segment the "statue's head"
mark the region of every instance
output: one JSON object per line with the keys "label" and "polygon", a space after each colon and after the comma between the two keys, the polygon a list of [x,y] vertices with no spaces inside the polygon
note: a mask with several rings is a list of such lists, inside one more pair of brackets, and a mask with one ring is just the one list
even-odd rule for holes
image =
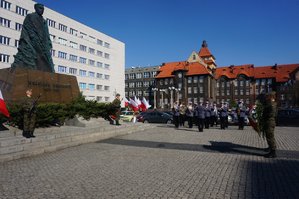
{"label": "statue's head", "polygon": [[36,3],[34,6],[34,8],[37,14],[42,15],[43,15],[44,9],[44,5],[39,3]]}

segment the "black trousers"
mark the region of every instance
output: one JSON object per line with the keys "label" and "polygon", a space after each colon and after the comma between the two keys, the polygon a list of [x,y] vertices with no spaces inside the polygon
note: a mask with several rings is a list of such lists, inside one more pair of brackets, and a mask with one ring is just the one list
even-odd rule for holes
{"label": "black trousers", "polygon": [[242,130],[244,129],[245,122],[245,118],[243,117],[238,117],[238,119],[239,129]]}
{"label": "black trousers", "polygon": [[199,132],[203,132],[204,124],[204,120],[206,119],[202,118],[198,118],[197,120],[198,128]]}
{"label": "black trousers", "polygon": [[207,128],[208,129],[210,125],[210,117],[206,117],[205,120],[205,128]]}
{"label": "black trousers", "polygon": [[213,127],[215,123],[216,126],[217,124],[216,116],[211,116],[210,119],[210,123],[211,127]]}
{"label": "black trousers", "polygon": [[173,119],[173,121],[176,128],[180,127],[179,126],[179,116],[175,116],[174,114]]}
{"label": "black trousers", "polygon": [[193,126],[193,117],[191,116],[187,116],[188,124],[189,128],[192,128]]}
{"label": "black trousers", "polygon": [[220,127],[221,129],[225,129],[227,126],[227,117],[220,117]]}

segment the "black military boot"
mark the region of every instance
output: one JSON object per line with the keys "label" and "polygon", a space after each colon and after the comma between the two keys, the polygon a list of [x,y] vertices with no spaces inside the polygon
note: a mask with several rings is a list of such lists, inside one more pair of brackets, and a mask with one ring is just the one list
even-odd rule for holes
{"label": "black military boot", "polygon": [[23,137],[27,137],[27,132],[23,130],[22,135]]}
{"label": "black military boot", "polygon": [[276,152],[275,150],[271,150],[270,152],[263,156],[266,158],[276,158],[277,157]]}
{"label": "black military boot", "polygon": [[24,131],[24,129],[22,133],[23,137],[28,138],[30,138],[31,137],[29,132],[28,131]]}
{"label": "black military boot", "polygon": [[116,125],[121,125],[117,119],[116,121]]}
{"label": "black military boot", "polygon": [[30,137],[34,138],[37,137],[33,135],[33,132],[35,131],[30,131],[29,134]]}

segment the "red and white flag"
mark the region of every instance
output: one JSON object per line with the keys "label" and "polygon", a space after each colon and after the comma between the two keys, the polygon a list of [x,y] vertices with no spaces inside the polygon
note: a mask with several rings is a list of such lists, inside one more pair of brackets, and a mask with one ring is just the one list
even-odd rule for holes
{"label": "red and white flag", "polygon": [[141,103],[141,107],[142,111],[146,111],[147,109],[151,107],[151,105],[149,105],[149,104],[143,96],[143,98]]}
{"label": "red and white flag", "polygon": [[129,102],[127,98],[125,97],[124,99],[125,107],[128,107],[130,102]]}
{"label": "red and white flag", "polygon": [[10,115],[7,108],[5,103],[4,100],[1,90],[0,91],[0,114],[1,112],[4,116],[9,117],[10,117]]}
{"label": "red and white flag", "polygon": [[140,109],[142,104],[141,101],[139,100],[140,99],[135,96],[134,100],[138,105],[138,106]]}
{"label": "red and white flag", "polygon": [[129,104],[129,105],[133,111],[139,111],[139,107],[137,103],[138,102],[136,102],[132,99],[130,99]]}

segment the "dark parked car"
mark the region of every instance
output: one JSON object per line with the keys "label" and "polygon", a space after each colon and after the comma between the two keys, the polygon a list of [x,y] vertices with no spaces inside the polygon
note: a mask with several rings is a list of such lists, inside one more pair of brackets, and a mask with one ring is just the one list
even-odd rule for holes
{"label": "dark parked car", "polygon": [[168,114],[172,116],[173,116],[173,112],[171,111],[163,111],[163,112]]}
{"label": "dark parked car", "polygon": [[165,123],[169,124],[173,123],[173,117],[170,115],[169,114],[158,111],[153,111],[151,112],[145,112],[137,117],[137,121],[139,122],[148,123]]}
{"label": "dark parked car", "polygon": [[278,110],[277,119],[277,125],[280,126],[299,126],[299,108],[290,108],[286,109],[280,109]]}

